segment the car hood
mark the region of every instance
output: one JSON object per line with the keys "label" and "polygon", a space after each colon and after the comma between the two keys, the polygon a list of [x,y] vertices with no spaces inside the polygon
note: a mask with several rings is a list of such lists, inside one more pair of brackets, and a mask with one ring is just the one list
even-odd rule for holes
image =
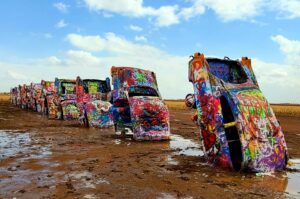
{"label": "car hood", "polygon": [[240,132],[240,138],[243,150],[244,162],[250,170],[259,171],[267,171],[284,168],[285,163],[286,151],[287,148],[283,132],[279,123],[276,118],[274,113],[271,107],[262,93],[259,89],[244,89],[246,90],[234,91],[229,91],[238,110],[238,114],[235,115],[237,123],[237,127]]}
{"label": "car hood", "polygon": [[131,108],[131,113],[134,118],[144,118],[142,119],[149,118],[157,118],[161,119],[169,117],[169,113],[167,107],[162,100],[157,97],[130,97],[129,100],[129,104]]}
{"label": "car hood", "polygon": [[234,103],[230,106],[233,107],[233,111],[237,119],[238,123],[240,123],[240,129],[246,130],[251,133],[252,136],[259,139],[267,139],[267,137],[277,135],[280,130],[280,126],[271,107],[265,97],[259,89],[251,88],[253,89],[235,90],[229,90],[230,95],[232,99],[233,99],[231,103]]}
{"label": "car hood", "polygon": [[133,131],[134,135],[133,135],[136,140],[168,140],[170,135],[169,120],[169,112],[167,107],[161,99],[157,97],[129,97],[129,104],[131,112],[132,123]]}

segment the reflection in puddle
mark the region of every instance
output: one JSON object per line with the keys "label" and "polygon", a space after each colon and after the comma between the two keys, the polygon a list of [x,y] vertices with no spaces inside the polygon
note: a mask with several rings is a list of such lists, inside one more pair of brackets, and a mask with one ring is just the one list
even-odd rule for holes
{"label": "reflection in puddle", "polygon": [[167,158],[167,160],[168,164],[173,165],[178,165],[179,163],[179,162],[173,159],[172,156],[168,155]]}
{"label": "reflection in puddle", "polygon": [[83,172],[73,172],[67,175],[66,178],[71,178],[73,182],[74,181],[77,181],[78,183],[78,179],[80,181],[79,186],[81,188],[96,189],[96,185],[103,184],[109,184],[111,183],[107,180],[103,178],[96,178],[98,179],[93,178],[93,174],[91,172],[85,171],[81,171]]}
{"label": "reflection in puddle", "polygon": [[[290,159],[291,164],[288,169],[295,170],[295,172],[291,171],[281,172],[268,173],[255,175],[249,174],[249,175],[245,173],[245,175],[250,177],[245,178],[244,176],[241,178],[237,176],[241,175],[233,176],[232,177],[232,173],[224,174],[225,179],[223,179],[218,177],[218,181],[221,180],[232,182],[241,183],[247,187],[268,189],[278,192],[284,192],[288,194],[288,196],[295,197],[300,197],[300,171],[299,173],[300,167],[300,159]],[[170,148],[176,150],[176,155],[197,156],[203,156],[204,154],[201,148],[200,144],[188,139],[186,139],[178,135],[171,135]],[[170,155],[167,158],[168,163],[171,165],[178,165],[181,163],[177,161]],[[163,193],[157,198],[173,198],[173,196],[167,193]]]}
{"label": "reflection in puddle", "polygon": [[107,180],[102,178],[101,180],[101,178],[96,180],[96,184],[109,184],[111,183]]}
{"label": "reflection in puddle", "polygon": [[70,175],[69,173],[69,177],[75,178],[76,179],[80,179],[84,177],[86,177],[91,178],[92,176],[92,174],[91,173],[87,171],[82,171],[84,172],[72,172]]}
{"label": "reflection in puddle", "polygon": [[95,199],[98,197],[96,195],[92,194],[86,194],[86,196],[85,194],[83,198],[90,199]]}
{"label": "reflection in puddle", "polygon": [[120,139],[116,139],[115,138],[114,143],[117,145],[121,144],[121,140]]}
{"label": "reflection in puddle", "polygon": [[177,154],[181,155],[194,156],[203,156],[204,154],[201,148],[200,144],[197,143],[189,139],[186,139],[181,136],[177,135],[172,135],[171,137],[170,144],[170,148],[176,150],[178,150]]}
{"label": "reflection in puddle", "polygon": [[167,193],[161,193],[160,196],[157,197],[157,199],[176,199],[176,197],[171,194]]}
{"label": "reflection in puddle", "polygon": [[299,174],[300,166],[300,159],[291,159],[289,160],[292,164],[292,165],[288,167],[292,169],[299,170],[296,172],[287,172],[288,181],[288,185],[286,189],[286,193],[287,192],[293,195],[298,195],[296,196],[300,197],[300,172]]}
{"label": "reflection in puddle", "polygon": [[29,133],[18,133],[14,131],[4,130],[0,130],[0,158],[2,158],[8,156],[14,156],[19,153],[24,151],[23,148],[24,146],[28,145],[28,144],[31,140]]}
{"label": "reflection in puddle", "polygon": [[26,154],[26,157],[23,158],[23,160],[35,158],[33,159],[40,159],[48,156],[52,154],[48,145],[44,146],[41,146],[38,142],[38,140],[33,140],[31,137],[29,132],[25,132],[17,130],[0,130],[0,159],[15,156],[19,154]]}

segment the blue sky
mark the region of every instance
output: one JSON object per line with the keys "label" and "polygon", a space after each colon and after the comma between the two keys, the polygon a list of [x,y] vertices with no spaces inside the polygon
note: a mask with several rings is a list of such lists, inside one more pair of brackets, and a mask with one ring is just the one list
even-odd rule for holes
{"label": "blue sky", "polygon": [[171,1],[129,0],[85,0],[67,1],[33,0],[22,2],[15,0],[5,0],[1,2],[0,13],[1,34],[0,41],[0,91],[8,91],[10,87],[22,83],[38,82],[42,79],[52,80],[56,77],[74,78],[78,75],[84,78],[104,78],[110,75],[110,69],[112,65],[134,66],[154,70],[157,74],[159,87],[164,98],[184,98],[187,93],[192,92],[192,87],[187,78],[187,65],[190,55],[197,51],[203,52],[206,56],[227,57],[235,59],[245,56],[251,57],[253,61],[253,66],[262,90],[270,102],[283,102],[300,103],[300,0],[243,0],[175,0]]}

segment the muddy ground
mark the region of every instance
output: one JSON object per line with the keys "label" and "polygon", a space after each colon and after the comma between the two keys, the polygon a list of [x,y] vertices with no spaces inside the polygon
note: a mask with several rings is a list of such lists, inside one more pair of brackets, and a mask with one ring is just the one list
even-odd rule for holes
{"label": "muddy ground", "polygon": [[167,142],[137,142],[115,136],[113,129],[88,129],[82,128],[71,122],[49,120],[45,117],[35,113],[18,109],[5,101],[0,101],[0,198],[125,198],[300,198],[300,151],[299,147],[300,139],[300,118],[279,118],[284,130],[289,151],[293,164],[289,170],[262,176],[240,172],[225,171],[208,166],[201,157],[202,153],[195,134],[197,129],[190,120],[192,112],[180,110],[171,110],[171,124],[172,140]]}

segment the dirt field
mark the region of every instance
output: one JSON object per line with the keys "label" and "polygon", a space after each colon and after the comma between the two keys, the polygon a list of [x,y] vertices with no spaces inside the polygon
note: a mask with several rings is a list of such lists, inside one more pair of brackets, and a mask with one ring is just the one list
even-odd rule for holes
{"label": "dirt field", "polygon": [[290,155],[294,164],[286,171],[263,176],[222,170],[210,167],[201,157],[202,153],[195,134],[197,127],[190,121],[191,111],[170,107],[172,140],[167,142],[137,142],[115,136],[113,129],[87,129],[78,127],[76,123],[50,120],[36,113],[22,110],[10,105],[8,101],[0,100],[0,198],[109,198],[260,198],[295,198],[300,197],[300,152],[299,148],[300,138],[300,117],[278,117],[283,127]]}

